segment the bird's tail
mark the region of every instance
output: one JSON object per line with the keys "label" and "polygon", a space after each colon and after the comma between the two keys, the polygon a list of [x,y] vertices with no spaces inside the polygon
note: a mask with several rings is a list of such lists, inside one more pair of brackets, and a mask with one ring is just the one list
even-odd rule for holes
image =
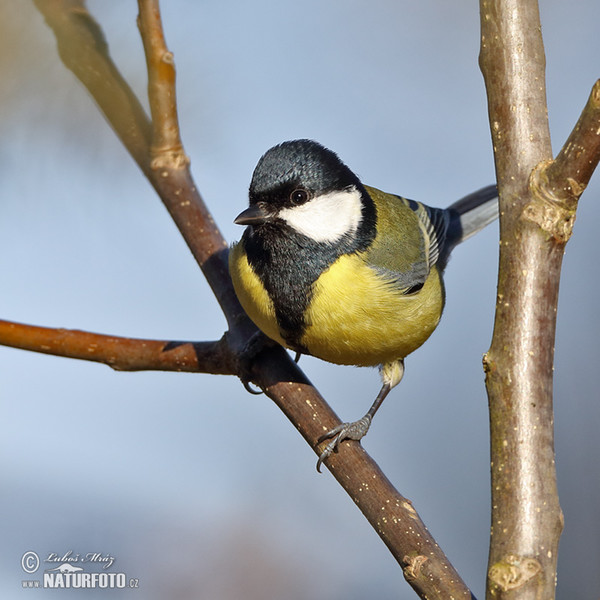
{"label": "bird's tail", "polygon": [[453,247],[464,241],[497,219],[499,214],[497,185],[490,185],[472,193],[455,202],[446,209],[450,214],[450,221],[448,235]]}
{"label": "bird's tail", "polygon": [[498,218],[499,214],[497,186],[491,185],[474,192],[457,201],[445,209],[439,211],[447,225],[445,231],[445,237],[438,261],[440,268],[444,268],[452,251],[457,245],[470,237]]}

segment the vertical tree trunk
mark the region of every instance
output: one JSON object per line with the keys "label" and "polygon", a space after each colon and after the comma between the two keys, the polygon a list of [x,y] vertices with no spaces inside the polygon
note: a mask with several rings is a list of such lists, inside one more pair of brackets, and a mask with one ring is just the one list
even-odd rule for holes
{"label": "vertical tree trunk", "polygon": [[561,264],[566,236],[557,235],[565,217],[550,199],[542,197],[530,183],[537,165],[544,164],[552,159],[545,93],[545,60],[537,0],[481,0],[481,46],[480,63],[487,89],[490,121],[500,195],[500,260],[496,317],[492,344],[484,360],[490,408],[492,497],[492,521],[487,598],[549,599],[554,597],[558,541],[562,527],[562,515],[558,500],[554,456],[552,390],[553,359],[557,300]]}

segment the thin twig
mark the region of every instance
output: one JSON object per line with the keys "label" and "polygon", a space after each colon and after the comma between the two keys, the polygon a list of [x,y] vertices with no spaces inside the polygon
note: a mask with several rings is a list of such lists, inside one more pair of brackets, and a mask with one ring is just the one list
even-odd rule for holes
{"label": "thin twig", "polygon": [[147,62],[148,80],[148,93],[152,118],[153,132],[151,149],[153,170],[163,167],[185,168],[189,163],[189,159],[184,152],[180,134],[177,111],[174,58],[172,53],[168,50],[162,28],[160,10],[157,0],[138,0],[139,9],[138,24],[141,34]]}
{"label": "thin twig", "polygon": [[152,370],[194,372],[229,375],[236,374],[237,367],[224,339],[212,342],[193,342],[153,340],[119,337],[69,329],[41,327],[8,321],[0,320],[0,344],[10,347],[64,357],[103,363],[118,371],[131,371]]}
{"label": "thin twig", "polygon": [[553,195],[560,197],[558,190],[565,190],[566,184],[558,189],[558,182],[562,181],[571,187],[569,194],[579,197],[587,185],[598,164],[600,155],[600,79],[593,86],[587,102],[576,125],[552,165],[548,170],[548,178],[550,182],[555,182],[553,186]]}

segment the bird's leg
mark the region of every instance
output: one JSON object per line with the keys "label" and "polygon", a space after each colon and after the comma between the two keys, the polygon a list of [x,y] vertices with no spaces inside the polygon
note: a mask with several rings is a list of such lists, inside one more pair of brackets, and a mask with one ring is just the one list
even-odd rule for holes
{"label": "bird's leg", "polygon": [[355,422],[343,423],[319,437],[318,444],[329,438],[333,438],[320,454],[316,467],[318,472],[321,472],[320,468],[323,461],[331,455],[334,451],[337,452],[339,444],[344,440],[349,439],[359,441],[366,435],[370,426],[373,416],[389,392],[393,388],[388,384],[384,383],[373,404],[367,413],[362,418]]}
{"label": "bird's leg", "polygon": [[369,410],[362,418],[355,422],[343,423],[319,437],[317,443],[320,443],[329,438],[333,438],[320,455],[317,464],[317,471],[321,473],[320,468],[324,460],[330,456],[333,452],[337,452],[339,444],[344,440],[349,439],[359,441],[365,436],[369,429],[372,419],[388,394],[402,379],[404,372],[404,364],[403,360],[398,360],[380,366],[380,371],[382,379],[382,386],[375,400]]}

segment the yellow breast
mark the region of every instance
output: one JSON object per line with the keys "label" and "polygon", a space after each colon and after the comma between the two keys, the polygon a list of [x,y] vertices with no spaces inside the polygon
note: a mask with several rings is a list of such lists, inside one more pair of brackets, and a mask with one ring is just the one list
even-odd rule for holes
{"label": "yellow breast", "polygon": [[[358,255],[344,255],[319,277],[314,287],[313,296],[305,315],[306,327],[300,341],[314,356],[333,363],[366,366],[373,366],[405,357],[426,341],[438,324],[443,308],[444,298],[443,285],[437,269],[433,268],[422,289],[414,295],[402,295],[391,285],[381,280],[374,271],[365,264]],[[230,255],[230,270],[235,289],[241,304],[256,325],[267,335],[282,345],[286,345],[280,333],[272,301],[260,280],[251,268],[239,244],[232,248]]]}
{"label": "yellow breast", "polygon": [[279,328],[276,318],[273,303],[259,278],[254,272],[249,264],[240,242],[232,247],[229,256],[229,269],[236,294],[242,306],[248,315],[261,331],[281,345],[286,345],[279,332]]}
{"label": "yellow breast", "polygon": [[316,282],[313,299],[307,312],[307,326],[302,342],[312,354],[330,362],[365,366],[376,365],[405,357],[425,342],[437,326],[443,309],[444,295],[441,278],[437,269],[433,268],[422,289],[414,295],[403,295],[391,285],[385,282],[356,255],[343,255]]}

